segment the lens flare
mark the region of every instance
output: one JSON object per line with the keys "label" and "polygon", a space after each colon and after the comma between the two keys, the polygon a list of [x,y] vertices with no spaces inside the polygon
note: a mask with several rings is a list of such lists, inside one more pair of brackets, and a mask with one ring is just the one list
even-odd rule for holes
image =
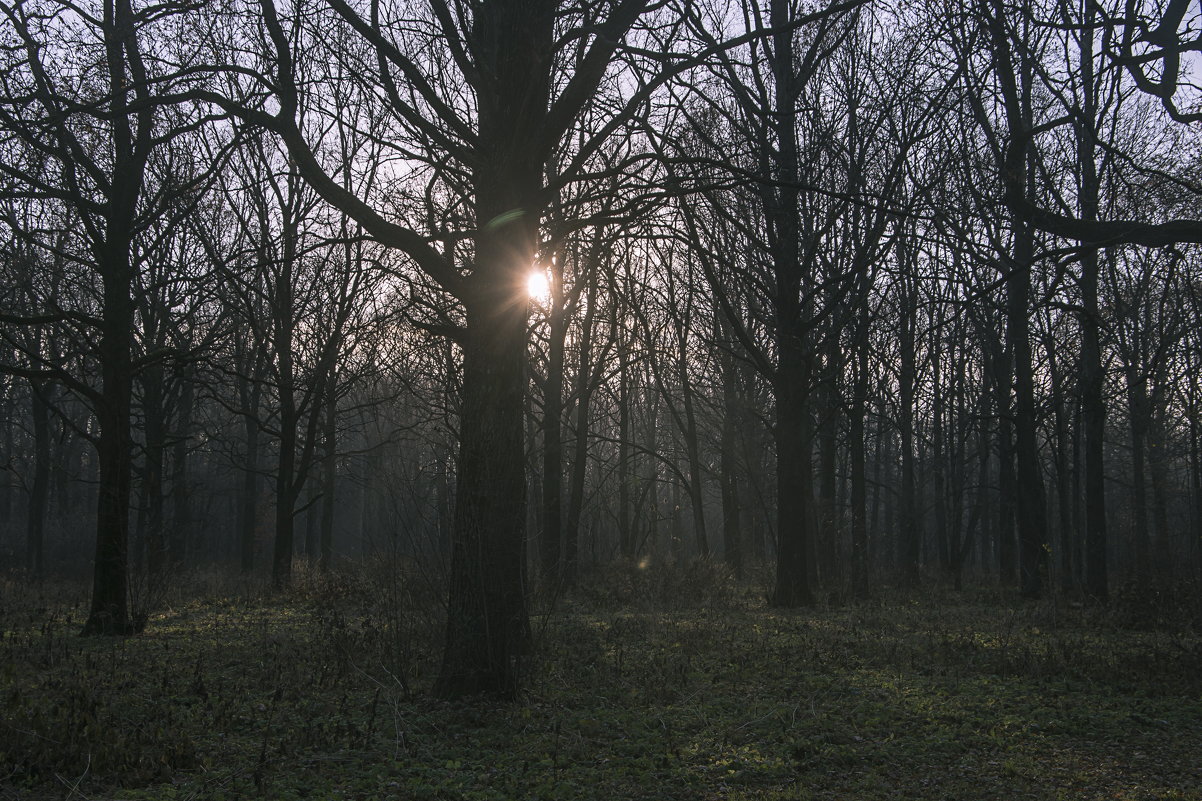
{"label": "lens flare", "polygon": [[550,301],[551,297],[551,289],[549,280],[546,274],[541,271],[538,270],[531,272],[527,280],[527,290],[529,297],[537,303],[544,304]]}

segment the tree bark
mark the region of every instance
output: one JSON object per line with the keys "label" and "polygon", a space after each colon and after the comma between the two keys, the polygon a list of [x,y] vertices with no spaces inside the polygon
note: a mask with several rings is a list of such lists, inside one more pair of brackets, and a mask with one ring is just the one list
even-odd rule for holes
{"label": "tree bark", "polygon": [[564,294],[562,284],[563,269],[557,264],[552,267],[551,306],[549,325],[549,349],[543,397],[542,524],[539,552],[542,580],[550,588],[557,588],[562,581],[563,499],[562,482],[563,472],[563,442],[562,431],[565,341],[567,331],[567,320],[564,308]]}
{"label": "tree bark", "polygon": [[98,479],[97,514],[92,601],[82,634],[129,634],[136,628],[129,616],[127,562],[129,510],[132,470],[131,406],[134,371],[132,353],[135,318],[131,289],[136,275],[131,259],[134,224],[150,147],[151,113],[148,107],[134,114],[138,126],[131,126],[128,98],[131,88],[127,72],[141,73],[142,67],[136,36],[135,17],[128,0],[105,0],[104,10],[107,77],[112,94],[113,162],[103,217],[104,232],[92,248],[101,282],[102,301],[98,355],[101,369],[101,388],[95,411],[100,430],[97,445]]}
{"label": "tree bark", "polygon": [[325,401],[323,435],[325,450],[323,462],[322,487],[322,502],[320,526],[320,569],[322,573],[328,573],[332,567],[333,551],[333,527],[335,507],[337,451],[337,411],[336,376],[332,374],[327,390]]}
{"label": "tree bark", "polygon": [[238,534],[240,561],[240,569],[243,575],[248,575],[254,571],[255,546],[258,502],[259,428],[257,420],[257,411],[259,404],[260,387],[257,381],[250,381],[240,376],[238,381],[244,429],[245,459],[240,495],[238,523]]}
{"label": "tree bark", "polygon": [[722,418],[720,438],[720,453],[719,474],[722,508],[723,559],[737,577],[741,577],[743,568],[743,552],[740,528],[740,498],[736,441],[740,414],[740,407],[737,383],[738,378],[730,348],[734,345],[726,326],[722,325],[720,311],[716,309],[714,314],[718,346],[720,376],[722,383]]}
{"label": "tree bark", "polygon": [[1146,454],[1145,447],[1148,426],[1147,397],[1146,386],[1137,366],[1133,364],[1127,370],[1127,394],[1132,467],[1132,540],[1136,581],[1145,586],[1150,580],[1150,541],[1147,514],[1147,493],[1145,471]]}
{"label": "tree bark", "polygon": [[507,697],[516,693],[519,679],[517,659],[526,650],[529,633],[523,578],[526,491],[523,440],[523,414],[526,347],[525,303],[516,303],[512,293],[524,290],[521,259],[497,253],[495,285],[479,304],[469,305],[468,332],[464,342],[463,389],[446,647],[435,693],[445,699],[480,694]]}
{"label": "tree bark", "polygon": [[773,606],[790,607],[811,605],[814,601],[810,578],[810,554],[813,543],[813,471],[811,445],[810,381],[812,370],[808,348],[808,337],[801,299],[803,276],[799,238],[800,203],[798,183],[799,173],[794,46],[789,0],[770,0],[770,24],[772,28],[772,69],[776,103],[773,132],[777,153],[776,176],[780,186],[765,191],[770,221],[775,234],[772,257],[775,271],[774,323],[777,352],[776,374],[774,379],[776,427],[775,436],[777,467],[777,562],[775,588],[771,598]]}
{"label": "tree bark", "polygon": [[170,566],[176,573],[188,564],[190,537],[192,530],[191,492],[188,481],[188,463],[194,401],[194,386],[189,375],[185,374],[178,376],[180,381],[176,431],[174,437],[172,461],[172,522],[169,541]]}
{"label": "tree bark", "polygon": [[522,422],[527,378],[527,277],[534,262],[539,236],[544,155],[535,145],[542,137],[549,99],[555,4],[549,0],[498,0],[476,6],[471,43],[491,91],[479,91],[477,164],[473,175],[476,206],[475,268],[464,291],[463,374],[459,462],[446,639],[435,695],[450,698],[479,694],[513,698],[520,684],[519,657],[528,649],[530,636],[524,583],[526,493]]}
{"label": "tree bark", "polygon": [[164,377],[161,365],[154,365],[143,372],[142,386],[145,450],[142,477],[142,493],[145,505],[144,539],[147,574],[151,593],[156,593],[163,587],[168,566],[168,545],[166,540],[164,502],[164,483],[166,436],[164,385]]}
{"label": "tree bark", "polygon": [[917,300],[909,284],[914,279],[906,274],[909,258],[899,238],[899,258],[903,296],[900,304],[901,308],[899,352],[899,404],[898,419],[901,453],[901,484],[898,501],[900,514],[898,544],[900,574],[903,582],[912,586],[918,584],[920,577],[920,529],[918,521],[914,431],[914,401],[916,377],[916,347],[915,336]]}
{"label": "tree bark", "polygon": [[617,469],[618,491],[618,517],[619,547],[621,555],[624,559],[633,560],[636,554],[635,539],[630,513],[630,488],[632,472],[630,468],[631,451],[629,446],[631,427],[629,359],[624,341],[619,341],[618,402],[618,460]]}
{"label": "tree bark", "polygon": [[33,474],[28,502],[26,524],[26,568],[35,579],[40,580],[44,574],[45,529],[49,483],[50,457],[50,411],[45,395],[46,387],[42,381],[30,381],[31,415],[34,435]]}
{"label": "tree bark", "polygon": [[1029,306],[1031,250],[1030,228],[1020,225],[1015,233],[1016,247],[1007,282],[1008,309],[1007,330],[1012,349],[1014,370],[1015,404],[1016,511],[1019,534],[1020,590],[1024,597],[1038,598],[1042,591],[1040,567],[1047,542],[1045,498],[1036,437],[1036,417],[1030,333]]}
{"label": "tree bark", "polygon": [[[92,602],[83,634],[127,634],[133,631],[128,608],[127,571],[128,524],[132,467],[132,445],[130,427],[133,370],[131,357],[134,308],[130,293],[133,273],[129,258],[129,235],[127,230],[110,231],[100,266],[103,288],[100,353],[102,380],[101,398],[97,410],[100,432],[97,448],[98,452],[99,482],[97,506],[97,542],[94,563]],[[112,220],[111,227],[124,228],[120,221]]]}
{"label": "tree bark", "polygon": [[865,432],[868,409],[868,344],[867,340],[869,315],[867,299],[863,298],[857,316],[851,406],[849,413],[849,450],[851,529],[851,586],[853,597],[863,599],[868,596],[869,588],[867,558],[868,554],[866,453]]}
{"label": "tree bark", "polygon": [[585,480],[587,471],[589,424],[592,397],[595,385],[592,361],[593,325],[596,302],[596,285],[591,281],[586,290],[586,310],[582,324],[577,382],[579,398],[577,402],[574,447],[569,493],[568,511],[564,533],[564,582],[570,585],[576,581],[579,568],[579,540],[580,524],[583,511]]}

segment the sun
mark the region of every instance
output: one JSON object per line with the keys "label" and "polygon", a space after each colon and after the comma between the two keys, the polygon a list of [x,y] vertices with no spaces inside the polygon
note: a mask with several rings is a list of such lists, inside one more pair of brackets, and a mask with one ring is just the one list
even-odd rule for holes
{"label": "sun", "polygon": [[527,281],[527,292],[530,299],[543,305],[551,300],[551,289],[549,279],[545,272],[538,270],[534,270],[529,275]]}

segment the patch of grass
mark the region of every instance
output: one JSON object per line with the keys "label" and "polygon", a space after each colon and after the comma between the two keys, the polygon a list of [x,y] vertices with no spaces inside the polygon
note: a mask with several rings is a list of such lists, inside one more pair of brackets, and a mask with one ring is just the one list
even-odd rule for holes
{"label": "patch of grass", "polygon": [[425,697],[434,674],[440,625],[436,600],[395,572],[348,574],[274,597],[250,591],[179,598],[151,619],[146,635],[120,640],[76,637],[83,609],[66,594],[5,585],[0,644],[0,798],[242,799],[776,799],[1202,799],[1202,642],[1189,630],[1132,631],[1118,628],[1094,611],[968,595],[893,599],[890,603],[788,612],[765,608],[757,591],[701,567],[688,574],[624,572],[609,590],[598,582],[536,619],[540,648],[526,667],[528,688],[520,704],[446,704]]}

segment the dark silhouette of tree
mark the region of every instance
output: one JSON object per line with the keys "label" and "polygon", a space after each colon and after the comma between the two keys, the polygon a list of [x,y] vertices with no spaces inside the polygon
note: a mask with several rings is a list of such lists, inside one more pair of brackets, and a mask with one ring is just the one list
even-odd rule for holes
{"label": "dark silhouette of tree", "polygon": [[39,352],[26,352],[27,366],[7,368],[34,379],[53,379],[88,401],[98,421],[99,486],[92,604],[84,633],[125,634],[138,627],[128,609],[127,572],[128,527],[133,449],[130,428],[134,376],[140,366],[134,358],[136,276],[140,266],[136,243],[151,221],[163,216],[179,219],[179,197],[196,197],[217,164],[181,163],[173,174],[153,176],[153,160],[178,137],[191,136],[213,119],[205,107],[176,107],[164,98],[192,85],[195,80],[172,66],[183,43],[155,35],[154,31],[169,24],[182,9],[138,10],[126,0],[106,0],[95,17],[57,2],[3,6],[3,20],[13,45],[4,51],[4,82],[0,94],[0,127],[5,155],[1,161],[5,195],[60,209],[73,226],[65,241],[48,241],[39,227],[12,231],[39,249],[63,254],[81,270],[89,296],[82,304],[63,308],[42,297],[29,311],[12,309],[6,321],[13,325],[69,323],[85,333],[91,367],[83,374],[71,374],[47,362]]}

